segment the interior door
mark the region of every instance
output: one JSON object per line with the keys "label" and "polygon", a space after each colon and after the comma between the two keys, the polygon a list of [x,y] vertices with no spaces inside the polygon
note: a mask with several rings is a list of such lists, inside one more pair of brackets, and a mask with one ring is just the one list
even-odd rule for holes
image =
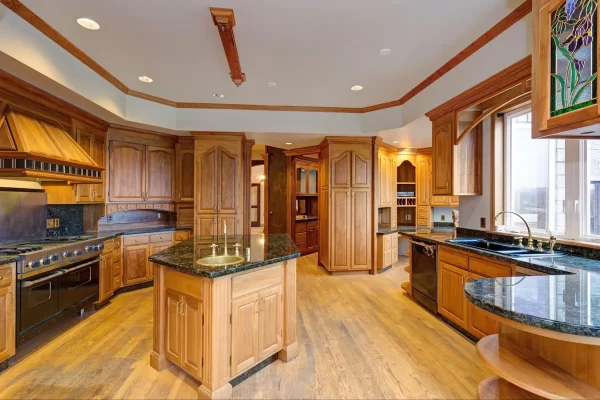
{"label": "interior door", "polygon": [[258,293],[255,293],[236,299],[232,301],[232,318],[231,373],[234,376],[243,371],[249,368],[258,361],[258,301],[259,297]]}
{"label": "interior door", "polygon": [[261,205],[260,190],[260,183],[252,183],[250,190],[250,218],[252,227],[260,227],[260,220],[261,210],[260,203]]}
{"label": "interior door", "polygon": [[351,194],[351,242],[350,249],[352,254],[351,269],[370,269],[371,265],[370,258],[371,225],[370,210],[370,189],[352,189]]}
{"label": "interior door", "polygon": [[282,314],[281,291],[281,286],[279,285],[260,292],[259,328],[259,341],[258,345],[259,353],[258,358],[261,360],[269,356],[282,348],[283,339],[282,338]]}
{"label": "interior door", "polygon": [[202,378],[202,346],[203,342],[202,317],[202,303],[198,300],[186,296],[182,296],[183,305],[182,306],[183,319],[182,324],[182,347],[181,356],[182,368],[199,379]]}
{"label": "interior door", "polygon": [[109,196],[110,200],[115,202],[122,201],[140,202],[144,200],[145,190],[145,146],[140,144],[112,141],[110,142],[110,173],[111,175]]}
{"label": "interior door", "polygon": [[182,296],[177,293],[167,289],[166,294],[166,300],[167,304],[166,309],[166,321],[165,344],[165,354],[168,359],[180,365],[181,365],[182,344],[182,335],[181,328],[182,318],[180,317]]}
{"label": "interior door", "polygon": [[267,179],[265,183],[265,191],[266,195],[265,208],[265,234],[287,233],[287,215],[288,211],[287,202],[287,188],[288,182],[287,159],[283,149],[266,146],[267,158],[265,165]]}
{"label": "interior door", "polygon": [[175,167],[175,150],[167,148],[148,146],[146,158],[146,201],[173,201],[173,179]]}

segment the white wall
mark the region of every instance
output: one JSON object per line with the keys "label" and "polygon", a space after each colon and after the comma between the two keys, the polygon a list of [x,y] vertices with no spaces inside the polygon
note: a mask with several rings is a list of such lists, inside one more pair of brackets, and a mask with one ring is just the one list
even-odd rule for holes
{"label": "white wall", "polygon": [[459,227],[483,230],[480,226],[480,218],[486,218],[486,224],[485,229],[490,230],[494,221],[490,221],[491,195],[491,118],[487,117],[482,123],[483,131],[483,145],[482,162],[483,184],[481,196],[461,196],[459,210]]}
{"label": "white wall", "polygon": [[260,204],[261,202],[260,211],[260,222],[261,226],[264,226],[265,196],[265,186],[264,182],[260,178],[261,175],[264,175],[264,165],[260,165],[251,167],[251,183],[260,183]]}

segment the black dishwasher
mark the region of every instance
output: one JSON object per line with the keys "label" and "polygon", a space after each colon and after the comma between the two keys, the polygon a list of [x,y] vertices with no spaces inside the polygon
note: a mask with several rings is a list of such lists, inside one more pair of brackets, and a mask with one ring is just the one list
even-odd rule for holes
{"label": "black dishwasher", "polygon": [[412,294],[413,298],[432,312],[437,314],[437,245],[431,245],[416,241],[412,241],[411,254]]}

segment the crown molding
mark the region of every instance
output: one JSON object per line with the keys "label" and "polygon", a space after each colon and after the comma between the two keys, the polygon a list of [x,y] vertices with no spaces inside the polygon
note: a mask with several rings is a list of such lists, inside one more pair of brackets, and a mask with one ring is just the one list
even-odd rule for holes
{"label": "crown molding", "polygon": [[403,105],[465,60],[527,15],[532,11],[532,0],[526,0],[519,6],[454,57],[399,99],[370,106],[362,107],[338,107],[304,106],[259,105],[243,104],[204,103],[186,102],[177,102],[130,89],[109,72],[18,0],[0,0],[1,3],[87,66],[119,90],[127,95],[176,108],[193,109],[216,109],[239,110],[272,111],[313,112],[342,113],[366,113]]}

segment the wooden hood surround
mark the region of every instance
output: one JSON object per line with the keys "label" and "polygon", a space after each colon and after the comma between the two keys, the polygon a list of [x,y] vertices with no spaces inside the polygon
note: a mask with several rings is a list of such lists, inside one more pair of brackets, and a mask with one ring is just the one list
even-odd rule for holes
{"label": "wooden hood surround", "polygon": [[32,116],[18,109],[0,102],[0,177],[33,179],[47,181],[67,181],[71,183],[101,183],[101,172],[105,169],[97,165],[68,133],[65,129],[58,125]]}

